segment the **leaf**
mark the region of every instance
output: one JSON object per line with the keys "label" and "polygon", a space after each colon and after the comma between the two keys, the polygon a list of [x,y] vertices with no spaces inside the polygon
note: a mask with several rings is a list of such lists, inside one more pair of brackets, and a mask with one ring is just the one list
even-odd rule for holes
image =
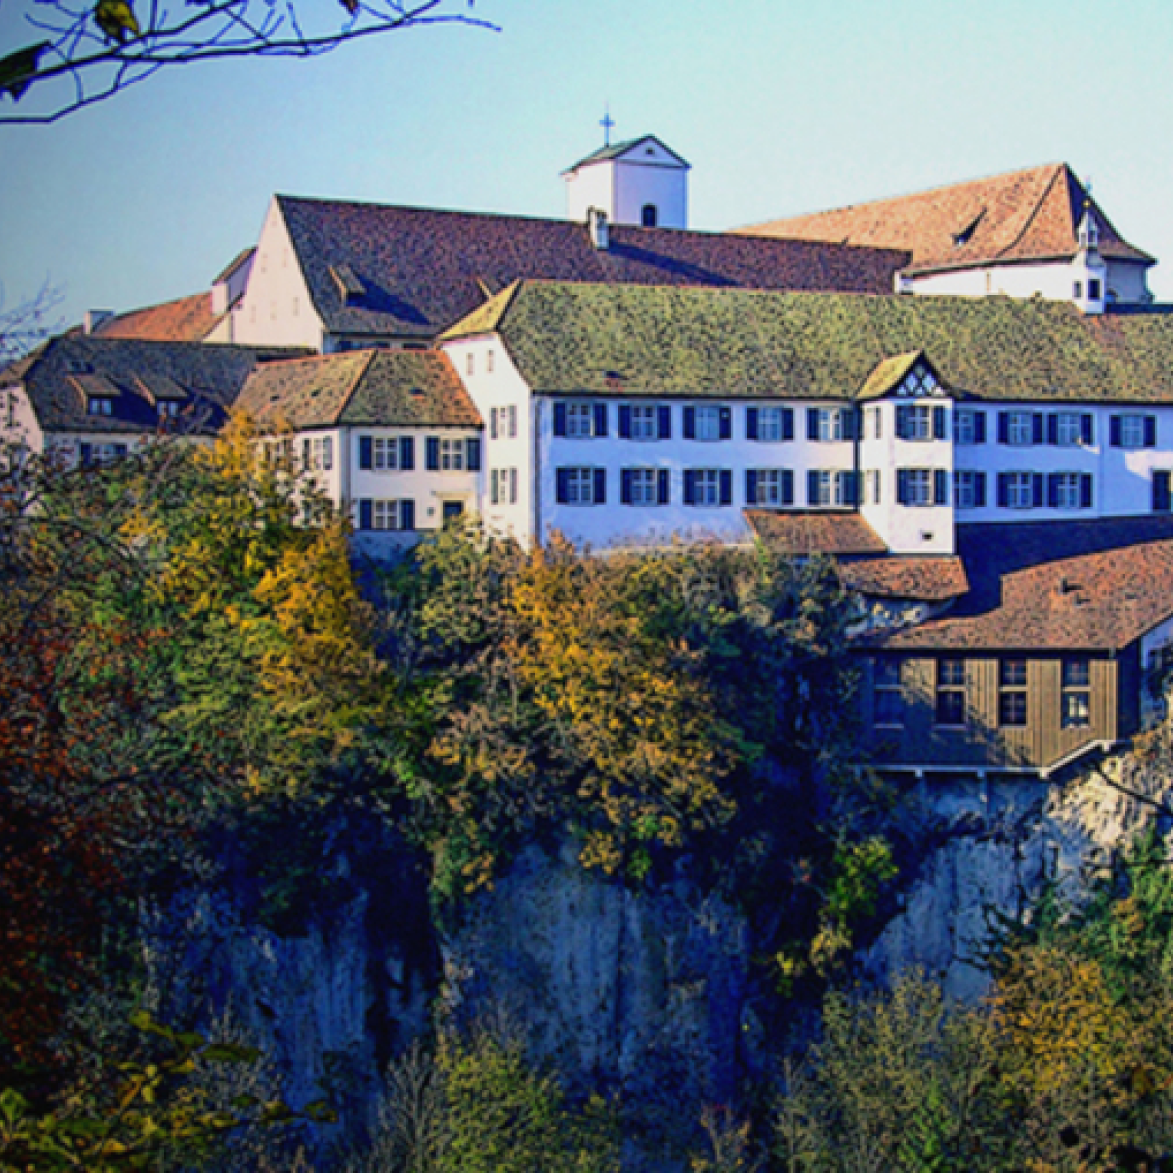
{"label": "leaf", "polygon": [[209,1062],[217,1063],[255,1063],[260,1057],[261,1053],[257,1048],[231,1043],[215,1043],[208,1046],[202,1053],[202,1058]]}

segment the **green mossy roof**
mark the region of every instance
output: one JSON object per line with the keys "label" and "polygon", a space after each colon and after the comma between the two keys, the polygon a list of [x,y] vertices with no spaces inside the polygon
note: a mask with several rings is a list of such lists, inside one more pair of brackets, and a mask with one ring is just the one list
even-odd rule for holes
{"label": "green mossy roof", "polygon": [[495,328],[526,381],[541,393],[849,399],[857,398],[883,362],[921,350],[952,394],[991,400],[1173,402],[1173,316],[1158,314],[1083,315],[1071,304],[1037,299],[869,296],[536,282],[526,282],[494,300],[446,334],[451,339]]}

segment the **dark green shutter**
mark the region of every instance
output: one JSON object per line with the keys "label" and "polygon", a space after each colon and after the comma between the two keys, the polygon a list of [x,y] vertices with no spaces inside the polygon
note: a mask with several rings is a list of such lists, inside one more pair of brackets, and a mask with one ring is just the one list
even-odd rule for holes
{"label": "dark green shutter", "polygon": [[686,439],[695,439],[695,408],[692,406],[685,406],[683,410],[683,437]]}
{"label": "dark green shutter", "polygon": [[621,503],[627,505],[631,505],[633,500],[632,485],[633,474],[631,469],[621,469]]}
{"label": "dark green shutter", "polygon": [[479,438],[468,438],[466,442],[466,461],[468,471],[478,472],[481,468],[481,442]]}
{"label": "dark green shutter", "polygon": [[362,470],[371,470],[373,465],[373,449],[372,438],[369,436],[360,436],[359,441],[359,468]]}
{"label": "dark green shutter", "polygon": [[599,468],[594,470],[593,477],[593,504],[604,504],[606,501],[606,473],[604,469]]}
{"label": "dark green shutter", "polygon": [[658,407],[658,439],[670,439],[672,434],[671,419],[671,407],[667,405],[663,405]]}
{"label": "dark green shutter", "polygon": [[413,500],[409,499],[405,499],[400,502],[400,529],[411,531],[415,529],[415,504]]}
{"label": "dark green shutter", "polygon": [[368,499],[361,499],[359,502],[359,526],[360,530],[370,530],[372,527],[372,502]]}
{"label": "dark green shutter", "polygon": [[746,470],[745,477],[745,496],[746,504],[750,506],[757,504],[757,474],[756,470]]}
{"label": "dark green shutter", "polygon": [[414,439],[410,436],[405,436],[400,438],[399,444],[400,452],[400,468],[406,471],[410,471],[414,469]]}
{"label": "dark green shutter", "polygon": [[618,429],[620,438],[630,438],[631,434],[631,406],[626,404],[620,404],[618,412]]}
{"label": "dark green shutter", "polygon": [[749,440],[757,440],[759,433],[758,427],[759,417],[758,413],[759,409],[755,407],[748,407],[746,417],[746,438]]}
{"label": "dark green shutter", "polygon": [[593,423],[594,421],[593,433],[595,437],[606,437],[608,433],[607,411],[607,403],[598,403],[593,406]]}
{"label": "dark green shutter", "polygon": [[[567,408],[565,403],[559,402],[554,403],[554,419],[553,432],[556,437],[565,437],[567,433]],[[493,434],[495,437],[495,429]]]}
{"label": "dark green shutter", "polygon": [[731,409],[728,407],[721,407],[719,411],[719,433],[720,439],[726,440],[731,438]]}
{"label": "dark green shutter", "polygon": [[728,506],[732,504],[732,471],[727,470],[720,470],[719,478],[720,486],[720,504],[723,506]]}
{"label": "dark green shutter", "polygon": [[428,471],[438,471],[440,463],[440,442],[438,437],[430,436],[426,438],[426,467]]}

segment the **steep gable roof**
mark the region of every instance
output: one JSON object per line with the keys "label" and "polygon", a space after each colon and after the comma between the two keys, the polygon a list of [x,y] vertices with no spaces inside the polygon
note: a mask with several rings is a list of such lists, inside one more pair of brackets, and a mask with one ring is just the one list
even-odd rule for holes
{"label": "steep gable roof", "polygon": [[[50,341],[31,356],[0,373],[0,386],[23,383],[41,427],[47,431],[82,431],[90,433],[133,434],[159,430],[159,399],[181,399],[189,413],[178,422],[178,430],[211,431],[220,426],[249,374],[261,361],[299,353],[290,349],[68,335]],[[88,414],[88,398],[95,395],[114,400],[111,416]]]}
{"label": "steep gable roof", "polygon": [[251,415],[261,428],[289,426],[295,430],[342,425],[375,426],[444,426],[481,427],[481,418],[446,356],[438,352],[371,350],[270,363],[255,370],[248,380],[237,402],[238,409]]}
{"label": "steep gable roof", "polygon": [[[584,223],[277,196],[277,203],[315,308],[328,332],[354,336],[432,338],[514,281],[535,278],[620,284],[732,287],[887,293],[909,254],[898,251],[850,248],[813,242],[616,225],[609,228],[609,248],[595,249]],[[339,272],[348,272],[358,284],[350,294],[338,281]]]}
{"label": "steep gable roof", "polygon": [[576,170],[585,165],[619,159],[645,143],[653,143],[663,152],[686,168],[691,165],[654,135],[645,135],[618,143],[606,145],[585,156],[566,170],[563,174],[567,174]]}
{"label": "steep gable roof", "polygon": [[210,293],[205,292],[117,315],[103,322],[94,332],[96,337],[180,342],[202,342],[220,322],[224,315],[212,313]]}
{"label": "steep gable roof", "polygon": [[[909,274],[979,265],[1072,258],[1077,250],[1077,231],[1088,195],[1067,164],[1052,164],[906,195],[749,226],[739,231],[759,235],[779,236],[906,249],[913,254]],[[1123,240],[1093,199],[1090,204],[1100,232],[1100,251],[1106,258],[1152,264],[1153,258]]]}
{"label": "steep gable roof", "polygon": [[1069,303],[1005,298],[888,297],[539,282],[524,282],[444,334],[444,340],[495,330],[527,383],[538,393],[855,400],[884,360],[905,356],[883,374],[900,369],[912,353],[921,351],[952,395],[982,399],[1051,402],[1173,402],[1173,314],[1084,315]]}

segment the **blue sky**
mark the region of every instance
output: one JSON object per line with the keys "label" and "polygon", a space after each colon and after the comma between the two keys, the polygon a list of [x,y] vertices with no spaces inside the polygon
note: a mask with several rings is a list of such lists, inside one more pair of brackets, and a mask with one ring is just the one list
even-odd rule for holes
{"label": "blue sky", "polygon": [[[1149,279],[1159,298],[1173,300],[1173,154],[1168,147],[1173,108],[1168,62],[1173,42],[1173,3],[1139,0],[1115,7],[1083,0],[803,0],[478,0],[474,12],[501,24],[501,32],[444,27],[389,34],[312,61],[226,61],[176,70],[51,127],[0,128],[0,279],[8,306],[50,283],[63,291],[62,319],[75,322],[86,308],[127,309],[200,290],[240,248],[255,242],[272,192],[551,216],[565,210],[559,171],[598,145],[605,101],[617,122],[616,139],[654,132],[691,162],[691,226],[718,229],[1059,160],[1093,181],[1096,196],[1125,238],[1166,261]],[[0,0],[0,49],[25,43],[14,22],[22,0]]]}

